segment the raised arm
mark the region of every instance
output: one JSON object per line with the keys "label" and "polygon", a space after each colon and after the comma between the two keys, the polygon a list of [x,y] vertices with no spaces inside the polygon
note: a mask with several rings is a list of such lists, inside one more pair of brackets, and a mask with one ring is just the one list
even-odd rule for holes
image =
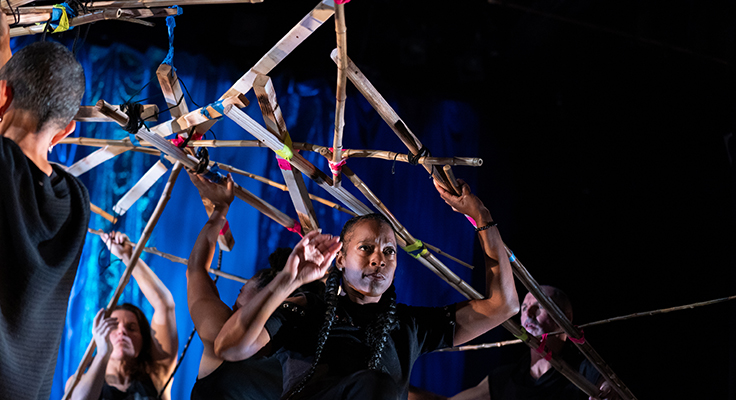
{"label": "raised arm", "polygon": [[265,328],[265,323],[278,306],[295,290],[302,285],[323,278],[342,245],[336,236],[322,234],[317,231],[312,231],[303,237],[301,241],[295,246],[282,271],[246,305],[238,309],[226,323],[215,341],[215,351],[218,356],[228,361],[241,360],[252,356],[271,340]]}
{"label": "raised arm", "polygon": [[435,186],[443,200],[456,211],[465,214],[474,219],[479,228],[489,227],[478,231],[479,236],[484,252],[486,271],[486,299],[469,301],[458,304],[456,315],[456,328],[454,340],[454,345],[460,345],[482,334],[499,325],[518,312],[519,304],[511,268],[500,234],[496,226],[491,226],[493,221],[490,213],[479,198],[472,193],[469,187],[465,182],[459,181],[462,186],[462,193],[459,197],[448,192],[435,182]]}
{"label": "raised arm", "polygon": [[2,14],[0,24],[0,68],[5,65],[12,56],[10,45],[10,29],[5,15]]}
{"label": "raised arm", "polygon": [[[100,397],[105,380],[105,374],[108,362],[113,349],[109,336],[111,332],[117,328],[118,322],[116,318],[103,318],[104,309],[101,309],[94,318],[92,331],[97,350],[95,357],[89,367],[80,380],[71,396],[71,400],[96,400]],[[66,388],[67,392],[71,385],[73,376],[67,381]]]}
{"label": "raised arm", "polygon": [[207,272],[214,256],[218,235],[224,225],[229,208],[234,198],[233,191],[232,179],[229,175],[224,185],[212,183],[199,175],[189,173],[190,178],[199,191],[202,198],[208,200],[213,204],[214,208],[196,240],[188,261],[187,272],[187,295],[189,311],[198,333],[205,346],[212,347],[217,336],[228,318],[232,315],[232,311],[220,298],[217,288]]}
{"label": "raised arm", "polygon": [[[133,270],[132,275],[138,284],[141,291],[154,309],[151,325],[153,339],[152,348],[152,356],[155,361],[168,367],[172,366],[176,358],[178,349],[178,342],[175,313],[175,304],[172,294],[163,283],[143,260],[139,259],[136,266]],[[109,235],[104,233],[101,237],[113,254],[122,260],[127,266],[130,262],[133,248],[126,235],[118,232],[111,232]]]}

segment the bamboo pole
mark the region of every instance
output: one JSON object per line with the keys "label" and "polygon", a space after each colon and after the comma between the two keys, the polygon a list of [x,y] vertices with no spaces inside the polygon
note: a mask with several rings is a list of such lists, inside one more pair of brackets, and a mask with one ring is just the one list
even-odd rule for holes
{"label": "bamboo pole", "polygon": [[95,213],[99,215],[113,224],[117,223],[117,218],[106,212],[102,209],[94,204],[90,203],[90,210]]}
{"label": "bamboo pole", "polygon": [[[346,56],[348,66],[346,70],[348,77],[378,113],[397,135],[412,154],[419,155],[420,149],[424,148],[422,144],[414,134],[409,129],[394,110],[352,61]],[[439,169],[432,165],[424,165],[424,167],[439,183],[449,191],[452,191],[442,170]],[[337,48],[330,53],[333,60],[337,62]]]}
{"label": "bamboo pole", "polygon": [[[336,165],[342,161],[344,118],[345,105],[346,99],[346,79],[347,57],[347,48],[345,14],[345,7],[344,3],[335,4],[335,25],[337,48],[337,61],[336,106],[334,127],[333,152],[331,163]],[[336,188],[340,186],[341,178],[340,170],[331,168],[333,173],[333,184]]]}
{"label": "bamboo pole", "polygon": [[[172,169],[164,190],[149,220],[144,229],[133,253],[129,264],[121,277],[117,287],[112,296],[105,310],[104,317],[109,318],[123,291],[129,280],[133,270],[142,252],[169,200],[176,180],[182,167],[182,163],[176,163]],[[95,342],[91,341],[84,356],[72,378],[72,383],[69,389],[65,394],[63,398],[65,400],[69,399],[74,389],[79,382],[84,371],[92,359],[93,353],[96,347]]]}
{"label": "bamboo pole", "polygon": [[[144,247],[143,251],[163,258],[176,263],[186,265],[188,264],[188,259],[183,258],[167,253],[161,251],[154,247]],[[208,267],[208,272],[214,275],[218,276],[244,284],[248,282],[248,279],[235,275],[223,272],[215,268]],[[101,230],[95,230],[88,228],[89,233],[100,236],[105,232]],[[129,241],[125,241],[134,247],[137,245]]]}
{"label": "bamboo pole", "polygon": [[563,330],[568,336],[572,338],[574,343],[585,357],[589,360],[619,395],[624,400],[636,400],[635,396],[631,392],[593,348],[587,340],[583,340],[581,344],[579,340],[584,339],[582,334],[579,329],[572,324],[561,309],[542,291],[539,285],[508,247],[506,247],[506,252],[510,258],[512,267],[516,276],[533,295],[552,318]]}
{"label": "bamboo pole", "polygon": [[462,194],[462,189],[456,179],[450,165],[446,165],[443,167],[443,171],[444,171],[451,188],[453,190],[454,194],[458,196]]}
{"label": "bamboo pole", "polygon": [[[622,321],[647,316],[652,316],[661,314],[704,306],[717,304],[735,299],[736,296],[731,296],[722,298],[679,306],[636,313],[615,317],[578,325],[578,328],[582,329],[588,327],[601,325],[609,323]],[[474,345],[461,346],[445,349],[437,350],[437,352],[467,351],[494,348],[523,343],[520,339]],[[557,335],[565,332],[561,330],[549,333],[548,335]]]}
{"label": "bamboo pole", "polygon": [[[318,185],[327,191],[334,197],[341,201],[345,205],[359,215],[367,214],[372,211],[351,194],[342,188],[337,188],[333,187],[331,178],[318,169],[298,153],[293,153],[289,160],[290,164],[306,175]],[[239,125],[258,139],[262,141],[275,152],[281,152],[285,146],[275,137],[241,110],[237,108],[232,108],[225,114]]]}

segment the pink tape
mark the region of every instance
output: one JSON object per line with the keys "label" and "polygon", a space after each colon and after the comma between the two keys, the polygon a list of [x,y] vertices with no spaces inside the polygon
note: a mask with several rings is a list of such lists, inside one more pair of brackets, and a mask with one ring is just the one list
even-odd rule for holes
{"label": "pink tape", "polygon": [[475,228],[477,228],[477,224],[475,220],[471,217],[467,215],[465,215],[465,216]]}
{"label": "pink tape", "polygon": [[229,229],[229,223],[226,219],[225,223],[220,231],[219,235],[225,235],[226,233]]}
{"label": "pink tape", "polygon": [[330,161],[328,161],[329,167],[332,172],[334,176],[339,175],[339,174],[343,165],[345,165],[345,164],[347,160],[343,158],[343,160],[337,163],[334,163]]}
{"label": "pink tape", "polygon": [[545,350],[547,339],[547,333],[544,333],[541,338],[540,341],[540,345],[536,350],[539,354],[544,354],[544,359],[548,361],[551,359],[552,355],[551,351],[548,351],[545,355]]}
{"label": "pink tape", "polygon": [[300,235],[300,237],[303,237],[302,232],[302,227],[299,221],[297,220],[295,220],[294,226],[290,228],[285,228],[289,231],[296,233]]}
{"label": "pink tape", "polygon": [[335,4],[345,4],[350,2],[352,0],[335,0]]}
{"label": "pink tape", "polygon": [[580,329],[581,337],[580,339],[577,339],[571,336],[568,336],[569,340],[574,343],[579,344],[584,344],[586,340],[585,339],[584,333],[583,329]]}
{"label": "pink tape", "polygon": [[278,165],[281,170],[292,170],[291,163],[290,165],[289,161],[282,158],[277,158]]}
{"label": "pink tape", "polygon": [[180,136],[178,136],[171,140],[171,143],[175,145],[177,147],[181,147],[181,146],[184,142],[185,139]]}

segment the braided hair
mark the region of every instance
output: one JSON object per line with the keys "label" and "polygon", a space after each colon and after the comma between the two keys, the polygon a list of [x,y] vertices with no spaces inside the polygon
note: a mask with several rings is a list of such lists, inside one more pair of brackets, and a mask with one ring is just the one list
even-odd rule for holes
{"label": "braided hair", "polygon": [[[379,302],[381,312],[376,317],[366,328],[366,341],[372,351],[367,362],[368,370],[380,370],[382,354],[391,331],[397,326],[396,313],[396,295],[393,283],[382,296]],[[315,350],[314,360],[304,377],[297,385],[287,398],[287,400],[302,391],[315,372],[323,351],[324,347],[336,318],[336,313],[339,299],[338,292],[342,279],[342,272],[334,265],[330,270],[325,286],[324,300],[326,308],[325,307],[324,321],[319,333]],[[368,214],[352,218],[345,223],[340,235],[340,242],[346,243],[354,227],[358,222],[366,220],[378,221],[391,226],[390,222],[381,214]],[[344,245],[340,252],[347,252]]]}

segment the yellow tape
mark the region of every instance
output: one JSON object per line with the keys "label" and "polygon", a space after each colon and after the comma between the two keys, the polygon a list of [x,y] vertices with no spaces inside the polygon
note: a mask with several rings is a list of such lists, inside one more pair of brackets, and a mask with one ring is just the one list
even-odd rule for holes
{"label": "yellow tape", "polygon": [[525,329],[524,327],[520,327],[522,334],[520,335],[513,335],[524,342],[527,342],[529,339],[528,333]]}
{"label": "yellow tape", "polygon": [[70,26],[69,24],[69,20],[66,9],[63,5],[55,5],[52,7],[58,9],[62,12],[61,13],[58,25],[58,27],[52,31],[54,33],[62,32],[68,30]]}
{"label": "yellow tape", "polygon": [[288,161],[289,160],[293,157],[293,153],[291,148],[293,144],[289,134],[288,136],[288,132],[285,139],[284,147],[280,150],[275,151],[280,157]]}
{"label": "yellow tape", "polygon": [[428,249],[424,245],[420,240],[417,240],[412,244],[401,248],[404,250],[410,255],[416,259],[429,253]]}

